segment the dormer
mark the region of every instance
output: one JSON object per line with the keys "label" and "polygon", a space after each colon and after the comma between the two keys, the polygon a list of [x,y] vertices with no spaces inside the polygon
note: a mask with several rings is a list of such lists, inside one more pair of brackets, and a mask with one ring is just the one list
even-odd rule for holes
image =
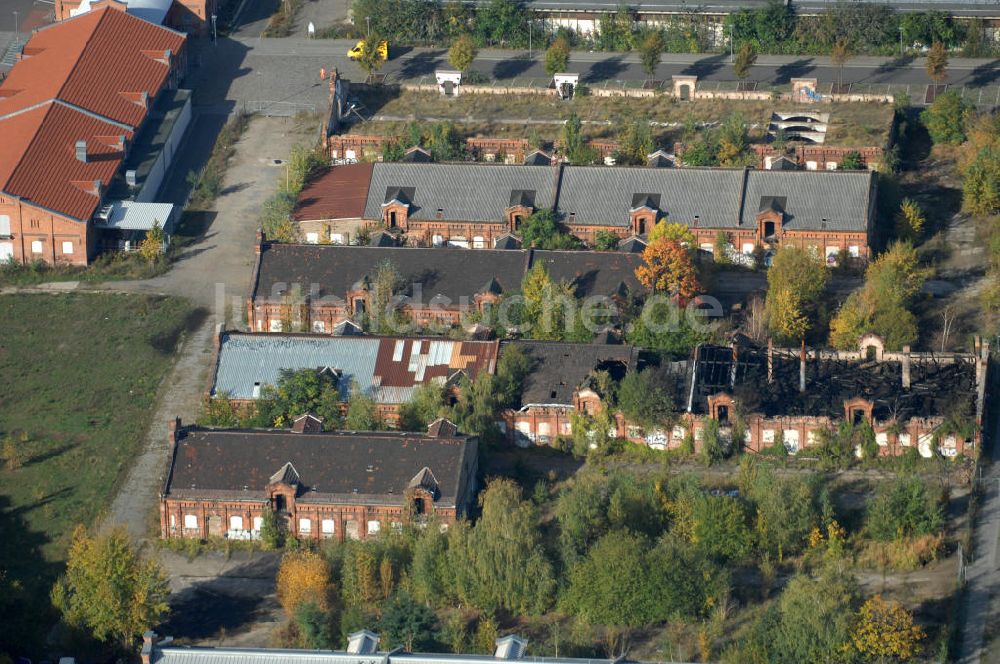
{"label": "dormer", "polygon": [[277,512],[287,512],[294,511],[295,500],[300,486],[300,476],[291,462],[287,462],[268,479],[267,494],[273,508]]}
{"label": "dormer", "polygon": [[709,417],[716,420],[722,425],[728,425],[734,416],[735,406],[735,402],[733,396],[727,393],[723,392],[707,397]]}
{"label": "dormer", "polygon": [[486,304],[493,304],[499,301],[501,295],[503,294],[504,290],[498,279],[494,276],[482,287],[478,290],[474,297],[478,307],[481,311]]}
{"label": "dormer", "polygon": [[845,419],[853,425],[859,425],[866,422],[870,424],[872,423],[873,402],[861,397],[856,397],[844,402]]}
{"label": "dormer", "polygon": [[630,208],[630,227],[634,235],[644,235],[650,231],[657,221],[660,210],[660,194],[650,193],[637,193],[632,195],[632,202]]}
{"label": "dormer", "polygon": [[781,237],[785,213],[786,197],[762,196],[756,217],[758,241],[765,242],[775,242]]}
{"label": "dormer", "polygon": [[536,193],[534,190],[512,190],[510,195],[508,207],[505,210],[505,220],[511,233],[516,233],[520,232],[521,224],[536,211],[535,205]]}
{"label": "dormer", "polygon": [[408,217],[414,197],[415,188],[409,187],[387,187],[384,202],[381,207],[383,222],[387,228],[398,228],[406,230],[408,226]]}

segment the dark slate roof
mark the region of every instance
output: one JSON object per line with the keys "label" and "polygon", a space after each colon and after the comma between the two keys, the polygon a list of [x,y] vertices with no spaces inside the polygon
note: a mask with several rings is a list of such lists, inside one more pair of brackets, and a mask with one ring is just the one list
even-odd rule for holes
{"label": "dark slate roof", "polygon": [[642,253],[646,248],[648,246],[646,241],[637,236],[631,236],[621,241],[618,246],[619,250],[627,252],[638,253]]}
{"label": "dark slate roof", "polygon": [[546,153],[540,150],[536,150],[526,155],[524,162],[525,165],[540,166],[552,166],[552,157]]}
{"label": "dark slate roof", "polygon": [[791,230],[820,230],[866,232],[876,173],[866,171],[817,171],[749,170],[742,217],[744,226],[754,227],[760,201],[770,198],[784,198],[784,214],[782,227]]}
{"label": "dark slate roof", "polygon": [[621,288],[623,283],[626,291],[637,294],[645,291],[635,276],[635,271],[642,263],[641,255],[635,253],[615,252],[544,251],[534,249],[530,267],[539,262],[543,263],[554,281],[565,281],[573,286],[576,297],[623,295]]}
{"label": "dark slate roof", "polygon": [[512,191],[534,191],[534,206],[540,209],[554,207],[557,171],[527,166],[465,163],[459,164],[437,164],[375,163],[365,210],[365,218],[379,220],[387,191],[403,188],[413,192],[409,196],[410,209],[409,218],[416,220],[431,220],[501,222],[504,218],[504,210],[510,206]]}
{"label": "dark slate roof", "polygon": [[369,246],[376,247],[392,247],[399,245],[395,236],[385,230],[381,230],[372,235],[369,241]]}
{"label": "dark slate roof", "polygon": [[433,161],[430,153],[424,149],[418,146],[415,146],[407,149],[402,159],[403,162],[412,163],[429,163]]}
{"label": "dark slate roof", "polygon": [[702,227],[733,227],[737,224],[744,171],[729,169],[668,168],[577,166],[565,167],[559,197],[559,209],[565,221],[580,224],[629,226],[629,211],[635,206],[635,195],[659,195],[658,209],[673,220],[690,224],[697,216]]}
{"label": "dark slate roof", "polygon": [[521,249],[522,244],[519,238],[509,233],[502,236],[496,240],[494,248],[500,250],[514,250]]}
{"label": "dark slate roof", "polygon": [[399,504],[407,487],[416,479],[420,484],[434,478],[439,494],[439,502],[445,506],[455,505],[459,494],[470,479],[461,477],[466,455],[476,453],[476,444],[464,437],[432,437],[422,434],[395,432],[361,432],[299,433],[274,430],[227,430],[194,429],[184,432],[177,446],[165,493],[177,498],[229,499],[262,501],[268,482],[277,481],[299,485],[297,501],[305,502]]}
{"label": "dark slate roof", "polygon": [[610,345],[533,341],[510,341],[501,343],[500,352],[502,356],[506,347],[518,346],[533,362],[532,370],[525,379],[521,401],[522,405],[537,404],[571,405],[573,393],[595,369],[609,370],[615,378],[619,379],[628,371],[635,370],[638,354],[634,346],[617,344]]}
{"label": "dark slate roof", "polygon": [[799,392],[800,362],[798,354],[776,351],[773,355],[773,383],[767,383],[767,348],[739,346],[735,362],[732,347],[705,344],[697,348],[691,408],[693,412],[704,413],[707,408],[707,397],[722,392],[733,394],[744,401],[747,412],[760,412],[768,416],[795,415],[824,416],[843,420],[845,401],[858,397],[872,401],[874,419],[886,421],[894,412],[901,421],[916,416],[947,416],[963,399],[971,409],[975,402],[975,368],[972,360],[949,364],[911,359],[911,388],[905,391],[902,386],[902,365],[897,361],[872,362],[853,360],[815,359],[810,352],[806,363],[806,392]]}
{"label": "dark slate roof", "polygon": [[786,156],[783,155],[772,160],[770,170],[783,171],[795,171],[800,170],[799,165],[793,160]]}
{"label": "dark slate roof", "polygon": [[409,287],[406,294],[420,297],[425,305],[433,297],[444,296],[456,303],[464,296],[471,298],[486,284],[494,279],[507,291],[518,290],[528,260],[526,251],[471,250],[454,248],[368,247],[362,246],[265,244],[262,249],[259,272],[254,292],[254,299],[278,299],[294,284],[300,284],[304,294],[312,293],[313,301],[326,297],[344,298],[354,285],[374,272],[378,264],[384,260],[391,262]]}

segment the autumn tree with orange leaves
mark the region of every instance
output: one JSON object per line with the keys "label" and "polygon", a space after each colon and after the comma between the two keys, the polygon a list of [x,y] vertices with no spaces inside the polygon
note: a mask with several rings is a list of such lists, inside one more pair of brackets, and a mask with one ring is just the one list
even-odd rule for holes
{"label": "autumn tree with orange leaves", "polygon": [[664,292],[683,300],[690,300],[701,291],[691,253],[677,241],[662,237],[651,242],[643,252],[644,264],[636,269],[636,277],[647,288],[654,292]]}
{"label": "autumn tree with orange leaves", "polygon": [[282,558],[277,577],[276,592],[278,600],[288,616],[293,617],[299,605],[307,601],[315,603],[318,608],[325,611],[328,607],[331,590],[331,578],[329,566],[322,556],[310,551],[287,552]]}
{"label": "autumn tree with orange leaves", "polygon": [[914,623],[912,614],[897,602],[887,602],[878,594],[864,602],[859,611],[858,621],[851,638],[860,653],[870,658],[877,658],[881,661],[888,657],[908,661],[918,653],[919,643],[925,636],[923,629]]}

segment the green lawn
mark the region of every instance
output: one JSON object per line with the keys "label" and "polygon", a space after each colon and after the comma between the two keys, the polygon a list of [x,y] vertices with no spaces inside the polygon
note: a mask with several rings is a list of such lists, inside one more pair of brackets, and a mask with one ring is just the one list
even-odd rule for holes
{"label": "green lawn", "polygon": [[199,318],[186,301],[172,298],[102,294],[40,294],[0,296],[0,440],[5,441],[2,450],[16,449],[20,469],[0,463],[0,572],[6,569],[6,578],[0,580],[0,654],[15,645],[35,652],[50,623],[48,592],[63,560],[75,524],[92,524],[109,503],[115,487],[123,478],[147,426],[160,383],[173,362],[179,336]]}

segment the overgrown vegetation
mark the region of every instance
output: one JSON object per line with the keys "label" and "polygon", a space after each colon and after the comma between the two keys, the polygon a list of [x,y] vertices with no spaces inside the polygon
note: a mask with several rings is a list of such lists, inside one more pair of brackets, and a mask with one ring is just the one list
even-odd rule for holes
{"label": "overgrown vegetation", "polygon": [[[312,149],[298,145],[293,147],[286,162],[284,175],[279,181],[278,191],[264,202],[261,210],[260,225],[267,239],[282,242],[296,242],[299,238],[299,232],[291,217],[299,194],[307,182],[322,168],[329,165],[329,155],[318,148]],[[329,242],[329,237],[323,237],[322,241]]]}
{"label": "overgrown vegetation", "polygon": [[187,210],[204,210],[209,208],[221,192],[223,181],[229,160],[235,152],[235,146],[246,129],[249,119],[244,113],[236,113],[220,130],[208,160],[200,172],[190,171],[186,179],[191,189]]}
{"label": "overgrown vegetation", "polygon": [[40,653],[54,618],[48,592],[62,568],[75,524],[90,525],[109,503],[112,492],[128,468],[146,430],[160,384],[171,363],[180,336],[201,320],[184,301],[171,298],[98,294],[3,295],[0,302],[4,323],[0,372],[17,380],[6,380],[0,410],[0,437],[4,438],[5,457],[12,456],[0,471],[0,616],[5,628],[0,631],[0,652],[24,654]]}

